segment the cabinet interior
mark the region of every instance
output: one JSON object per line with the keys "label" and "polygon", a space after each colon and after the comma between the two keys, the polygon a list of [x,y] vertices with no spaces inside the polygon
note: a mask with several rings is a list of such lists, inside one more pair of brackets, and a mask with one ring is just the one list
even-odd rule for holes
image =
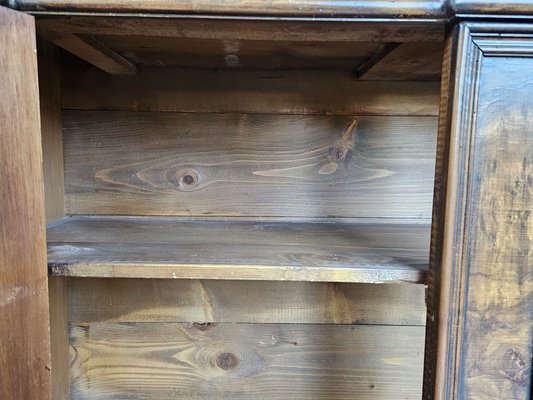
{"label": "cabinet interior", "polygon": [[424,300],[428,271],[444,26],[414,23],[297,21],[74,16],[37,19],[39,65],[50,287],[54,398],[89,399],[237,399],[421,399],[426,309]]}

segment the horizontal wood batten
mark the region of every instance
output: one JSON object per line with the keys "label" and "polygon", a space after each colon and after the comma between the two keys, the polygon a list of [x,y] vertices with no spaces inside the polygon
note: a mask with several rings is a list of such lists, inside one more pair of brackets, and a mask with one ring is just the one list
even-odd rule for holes
{"label": "horizontal wood batten", "polygon": [[345,136],[345,131],[354,117],[232,114],[108,112],[68,111],[64,113],[64,137],[66,204],[68,214],[219,216],[352,217],[430,219],[433,187],[436,119],[432,117],[361,117],[356,127]]}
{"label": "horizontal wood batten", "polygon": [[351,21],[291,21],[275,20],[277,21],[238,19],[178,18],[170,16],[165,18],[117,16],[73,16],[39,16],[36,20],[38,32],[49,32],[58,31],[64,33],[131,36],[131,35],[147,37],[193,39],[210,39],[240,41],[253,41],[268,40],[272,41],[329,43],[340,42],[425,42],[444,41],[444,25],[419,22],[386,23]]}
{"label": "horizontal wood batten", "polygon": [[429,242],[429,225],[381,224],[329,224],[295,223],[218,222],[212,220],[184,221],[174,218],[130,218],[72,217],[47,229],[49,271],[52,276],[143,278],[308,281],[381,283],[388,282],[404,282],[423,283],[426,277]]}
{"label": "horizontal wood batten", "polygon": [[132,398],[155,399],[167,398],[182,399],[203,399],[215,397],[219,399],[295,399],[344,400],[349,398],[376,399],[421,398],[424,327],[324,325],[232,324],[214,324],[210,325],[165,323],[145,324],[93,323],[70,326],[71,347],[73,351],[71,367],[71,395],[73,399],[101,400]]}
{"label": "horizontal wood batten", "polygon": [[97,322],[157,322],[226,323],[356,324],[425,326],[426,311],[424,297],[425,289],[423,285],[393,284],[385,285],[298,282],[187,280],[101,279],[69,278],[69,321],[77,324]]}
{"label": "horizontal wood batten", "polygon": [[137,75],[112,77],[96,69],[73,66],[64,70],[62,89],[63,109],[183,112],[222,112],[294,114],[377,115],[405,115],[438,116],[439,84],[434,82],[366,82],[356,81],[350,71],[264,71],[196,70],[177,68],[140,68]]}

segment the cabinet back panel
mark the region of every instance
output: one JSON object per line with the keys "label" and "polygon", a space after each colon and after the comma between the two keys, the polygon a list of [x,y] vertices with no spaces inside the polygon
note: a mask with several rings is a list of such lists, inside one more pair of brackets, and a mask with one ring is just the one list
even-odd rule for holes
{"label": "cabinet back panel", "polygon": [[439,82],[386,82],[378,81],[368,82],[355,80],[351,71],[336,70],[312,71],[289,70],[275,71],[253,70],[204,70],[180,68],[140,68],[137,75],[111,76],[93,67],[67,64],[62,79],[62,101],[64,109],[181,112],[229,112],[279,114],[385,115],[405,115],[438,116]]}
{"label": "cabinet back panel", "polygon": [[276,324],[227,324],[199,325],[184,323],[94,323],[81,325],[73,324],[70,330],[72,355],[71,372],[71,394],[74,399],[266,399],[386,399],[421,398],[421,392],[424,327]]}
{"label": "cabinet back panel", "polygon": [[196,280],[69,278],[69,322],[78,324],[98,322],[128,322],[254,323],[345,324],[385,325],[403,325],[424,326],[426,321],[425,286],[415,284],[386,284],[380,285],[306,282]]}
{"label": "cabinet back panel", "polygon": [[431,218],[436,130],[436,118],[388,116],[360,117],[359,124],[351,135],[342,135],[354,117],[313,115],[114,112],[80,111],[64,111],[65,190],[67,214],[154,215],[205,216],[327,217]]}

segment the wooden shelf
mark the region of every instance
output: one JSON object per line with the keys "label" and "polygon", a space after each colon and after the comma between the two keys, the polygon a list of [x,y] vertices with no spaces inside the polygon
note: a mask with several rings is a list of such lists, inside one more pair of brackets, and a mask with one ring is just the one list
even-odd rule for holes
{"label": "wooden shelf", "polygon": [[361,282],[370,283],[399,282],[425,283],[428,262],[430,227],[424,224],[384,223],[293,222],[201,220],[155,217],[112,217],[79,216],[64,218],[47,229],[49,274],[53,276],[156,278],[300,281]]}

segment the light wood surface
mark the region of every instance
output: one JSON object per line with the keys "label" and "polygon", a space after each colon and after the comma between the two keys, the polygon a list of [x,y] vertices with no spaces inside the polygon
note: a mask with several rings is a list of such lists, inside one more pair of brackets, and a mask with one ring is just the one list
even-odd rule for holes
{"label": "light wood surface", "polygon": [[64,113],[64,132],[66,207],[68,214],[222,216],[344,217],[368,217],[430,219],[433,186],[436,119],[431,117],[360,117],[358,125],[347,140],[343,141],[343,133],[354,117],[179,113],[97,112],[68,111]]}
{"label": "light wood surface", "polygon": [[140,324],[94,323],[71,326],[72,362],[72,394],[75,399],[118,399],[133,398],[156,399],[166,398],[189,399],[316,399],[390,399],[421,398],[423,327],[409,327],[326,325],[217,324],[209,325],[164,323],[160,324]]}
{"label": "light wood surface", "polygon": [[62,101],[65,109],[133,111],[251,113],[360,115],[403,115],[438,116],[439,83],[401,82],[368,82],[356,81],[350,71],[270,71],[198,70],[174,68],[141,68],[137,75],[123,76],[110,76],[96,69],[70,63],[63,71]]}
{"label": "light wood surface", "polygon": [[426,313],[424,297],[425,289],[424,285],[406,284],[390,284],[384,285],[300,282],[187,280],[166,280],[69,278],[69,321],[78,324],[97,322],[134,322],[253,323],[346,324],[403,325],[424,326]]}
{"label": "light wood surface", "polygon": [[383,224],[313,223],[192,220],[182,220],[171,218],[146,218],[72,217],[50,227],[47,232],[49,269],[52,275],[64,276],[216,279],[323,281],[380,283],[390,281],[424,282],[428,257],[429,225]]}
{"label": "light wood surface", "polygon": [[38,80],[35,31],[33,17],[0,7],[0,260],[0,399],[50,400],[50,352],[45,230],[45,210],[43,188],[39,106]]}

